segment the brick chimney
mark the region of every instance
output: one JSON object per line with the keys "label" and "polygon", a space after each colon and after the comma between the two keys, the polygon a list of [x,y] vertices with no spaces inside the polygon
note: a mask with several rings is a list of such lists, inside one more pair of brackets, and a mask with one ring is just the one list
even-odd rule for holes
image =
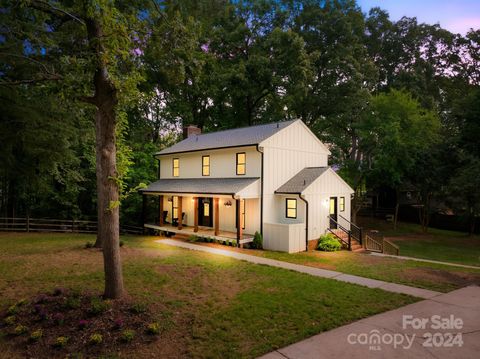
{"label": "brick chimney", "polygon": [[195,125],[191,124],[183,127],[183,138],[185,139],[190,137],[193,135],[197,135],[201,134],[201,129]]}

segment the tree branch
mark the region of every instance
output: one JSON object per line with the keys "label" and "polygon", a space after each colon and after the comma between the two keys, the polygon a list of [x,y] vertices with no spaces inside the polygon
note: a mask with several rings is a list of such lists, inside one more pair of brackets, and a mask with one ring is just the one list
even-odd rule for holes
{"label": "tree branch", "polygon": [[65,10],[56,7],[47,1],[39,0],[32,0],[29,5],[31,7],[37,10],[48,13],[52,15],[58,16],[60,14],[59,13],[76,21],[83,25],[85,25],[85,23],[80,17],[70,13]]}

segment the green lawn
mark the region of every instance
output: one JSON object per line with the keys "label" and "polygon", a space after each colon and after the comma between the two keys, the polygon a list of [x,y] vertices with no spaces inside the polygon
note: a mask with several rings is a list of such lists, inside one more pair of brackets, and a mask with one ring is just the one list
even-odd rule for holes
{"label": "green lawn", "polygon": [[[156,316],[166,329],[157,341],[138,348],[133,352],[115,353],[121,357],[147,357],[252,358],[318,333],[381,312],[414,302],[415,298],[307,275],[271,267],[256,265],[220,256],[184,250],[153,242],[158,237],[124,237],[126,244],[122,249],[125,283],[129,295],[135,300],[147,303]],[[102,259],[99,251],[82,249],[87,240],[93,241],[93,236],[61,234],[2,234],[0,236],[0,305],[2,309],[21,298],[28,298],[42,291],[49,291],[58,286],[96,292],[101,292],[103,285]],[[0,338],[0,350],[9,357],[22,357],[20,348],[11,348],[6,338]]]}
{"label": "green lawn", "polygon": [[422,233],[420,226],[416,224],[399,222],[396,230],[393,230],[393,225],[384,221],[363,219],[365,228],[379,229],[383,235],[392,239],[400,248],[400,255],[407,256],[470,265],[480,266],[480,236],[467,236],[465,233],[429,228],[428,233]]}

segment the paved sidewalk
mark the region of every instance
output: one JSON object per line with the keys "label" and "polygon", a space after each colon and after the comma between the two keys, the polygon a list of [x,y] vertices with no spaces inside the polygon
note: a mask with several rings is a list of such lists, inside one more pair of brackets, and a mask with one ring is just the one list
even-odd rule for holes
{"label": "paved sidewalk", "polygon": [[[391,358],[422,359],[426,358],[439,359],[468,359],[479,358],[480,348],[480,286],[471,286],[367,318],[358,321],[323,333],[262,356],[260,359],[308,359],[339,358],[357,359],[372,358]],[[442,330],[434,327],[439,320],[446,326]],[[424,325],[419,321],[424,317]],[[413,324],[419,324],[416,328]]]}
{"label": "paved sidewalk", "polygon": [[450,262],[446,262],[434,260],[420,258],[404,256],[398,256],[372,252],[370,255],[384,257],[392,258],[402,260],[410,260],[429,263],[438,264],[449,266],[459,267],[463,268],[474,269],[480,270],[480,266],[468,265],[454,263]]}
{"label": "paved sidewalk", "polygon": [[406,294],[417,297],[426,299],[435,297],[441,295],[442,293],[434,291],[393,283],[346,274],[340,272],[311,267],[252,255],[226,250],[199,245],[171,239],[163,239],[156,242],[183,248],[221,255],[257,264],[261,264],[295,271],[308,274],[319,277],[329,278],[345,282],[352,283],[372,288],[379,288],[386,291]]}

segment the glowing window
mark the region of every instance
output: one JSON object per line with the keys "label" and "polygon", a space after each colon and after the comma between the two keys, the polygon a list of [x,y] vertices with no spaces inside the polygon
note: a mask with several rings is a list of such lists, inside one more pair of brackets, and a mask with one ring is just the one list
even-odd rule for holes
{"label": "glowing window", "polygon": [[208,156],[202,156],[202,176],[209,176],[210,174],[210,157]]}
{"label": "glowing window", "polygon": [[239,175],[245,175],[246,173],[246,153],[242,152],[243,153],[237,153],[236,156],[236,174]]}
{"label": "glowing window", "polygon": [[179,160],[178,158],[174,158],[172,162],[173,168],[173,177],[178,177],[179,175]]}
{"label": "glowing window", "polygon": [[343,212],[345,211],[345,197],[340,197],[340,204],[339,202],[340,211]]}
{"label": "glowing window", "polygon": [[289,218],[297,218],[297,200],[295,199],[288,199],[287,197],[286,202],[286,217]]}

